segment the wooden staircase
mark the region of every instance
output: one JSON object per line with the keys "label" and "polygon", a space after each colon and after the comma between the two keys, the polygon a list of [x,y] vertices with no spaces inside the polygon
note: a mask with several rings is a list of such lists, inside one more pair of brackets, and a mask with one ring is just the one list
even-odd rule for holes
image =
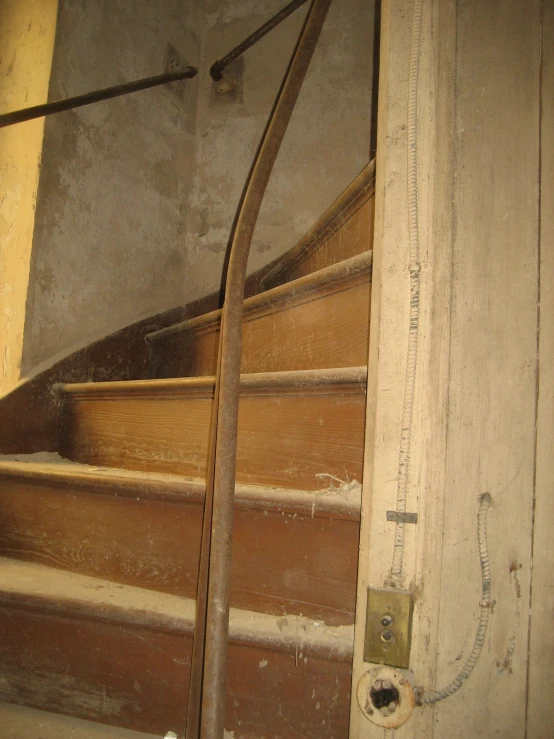
{"label": "wooden staircase", "polygon": [[[54,389],[63,403],[59,453],[0,460],[0,616],[4,637],[0,642],[0,700],[106,724],[106,737],[114,726],[158,736],[184,734],[206,465],[220,314],[219,310],[150,334],[151,380],[60,385]],[[341,739],[348,736],[348,724],[363,447],[370,291],[373,172],[369,166],[308,234],[266,277],[266,291],[245,300],[234,533],[226,730],[236,739]],[[0,706],[0,736],[11,739],[10,730]]]}

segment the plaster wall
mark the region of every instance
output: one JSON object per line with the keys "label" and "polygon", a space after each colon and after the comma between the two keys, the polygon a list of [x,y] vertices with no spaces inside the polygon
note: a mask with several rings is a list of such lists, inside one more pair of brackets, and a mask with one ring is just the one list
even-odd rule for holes
{"label": "plaster wall", "polygon": [[[20,365],[23,347],[25,304],[29,276],[34,220],[44,123],[41,119],[0,130],[0,398],[16,385],[20,378]],[[47,94],[55,36],[57,0],[3,0],[0,4],[0,113],[44,102]]]}
{"label": "plaster wall", "polygon": [[[47,119],[26,315],[23,372],[29,376],[67,354],[133,322],[209,294],[220,287],[231,228],[246,177],[307,10],[302,7],[244,56],[242,86],[239,96],[217,96],[209,74],[210,65],[282,7],[282,0],[201,0],[184,4],[174,0],[78,3],[61,0],[50,89],[51,100],[162,72],[168,43],[179,51],[184,61],[200,68],[198,79],[89,106]],[[249,267],[249,274],[289,250],[369,161],[374,3],[361,0],[334,0],[268,189],[255,235]]]}
{"label": "plaster wall", "polygon": [[[267,189],[253,240],[248,269],[250,273],[284,253],[298,241],[369,161],[372,81],[374,2],[363,0],[335,0],[332,4]],[[242,85],[237,95],[218,95],[209,74],[209,67],[285,5],[284,0],[205,0],[202,64],[197,119],[195,180],[187,239],[187,260],[194,278],[187,286],[193,298],[217,288],[234,217],[250,166],[306,14],[307,5],[296,11],[243,55]]]}
{"label": "plaster wall", "polygon": [[[187,224],[187,205],[192,183],[197,82],[191,80],[144,91],[50,117],[46,122],[27,306],[22,372],[31,375],[38,367],[133,322],[187,301],[183,278],[186,269],[184,243]],[[61,0],[60,4],[49,99],[57,99],[163,72],[170,44],[185,63],[198,64],[199,46],[196,12],[191,4],[176,0],[96,1],[79,3]]]}

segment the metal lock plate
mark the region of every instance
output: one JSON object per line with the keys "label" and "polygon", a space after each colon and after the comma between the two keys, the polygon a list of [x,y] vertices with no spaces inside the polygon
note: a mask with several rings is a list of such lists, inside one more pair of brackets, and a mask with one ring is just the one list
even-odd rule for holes
{"label": "metal lock plate", "polygon": [[368,592],[364,654],[364,661],[374,663],[407,668],[409,664],[413,609],[413,597],[410,592],[401,590],[370,588]]}

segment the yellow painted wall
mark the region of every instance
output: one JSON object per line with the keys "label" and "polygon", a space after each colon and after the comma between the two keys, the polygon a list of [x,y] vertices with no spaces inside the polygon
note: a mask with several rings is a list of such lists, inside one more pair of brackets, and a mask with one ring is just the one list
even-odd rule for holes
{"label": "yellow painted wall", "polygon": [[[29,270],[32,246],[37,188],[42,146],[44,118],[0,130],[0,396],[4,395],[19,382]],[[47,98],[56,27],[57,0],[0,0],[0,114],[44,102]]]}

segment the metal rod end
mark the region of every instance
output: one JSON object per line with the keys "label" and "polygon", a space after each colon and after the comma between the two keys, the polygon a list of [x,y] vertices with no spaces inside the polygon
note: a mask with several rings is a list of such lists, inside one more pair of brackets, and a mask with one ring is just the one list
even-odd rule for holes
{"label": "metal rod end", "polygon": [[220,60],[216,60],[210,69],[210,75],[214,81],[220,81],[223,77],[222,73],[224,68]]}

